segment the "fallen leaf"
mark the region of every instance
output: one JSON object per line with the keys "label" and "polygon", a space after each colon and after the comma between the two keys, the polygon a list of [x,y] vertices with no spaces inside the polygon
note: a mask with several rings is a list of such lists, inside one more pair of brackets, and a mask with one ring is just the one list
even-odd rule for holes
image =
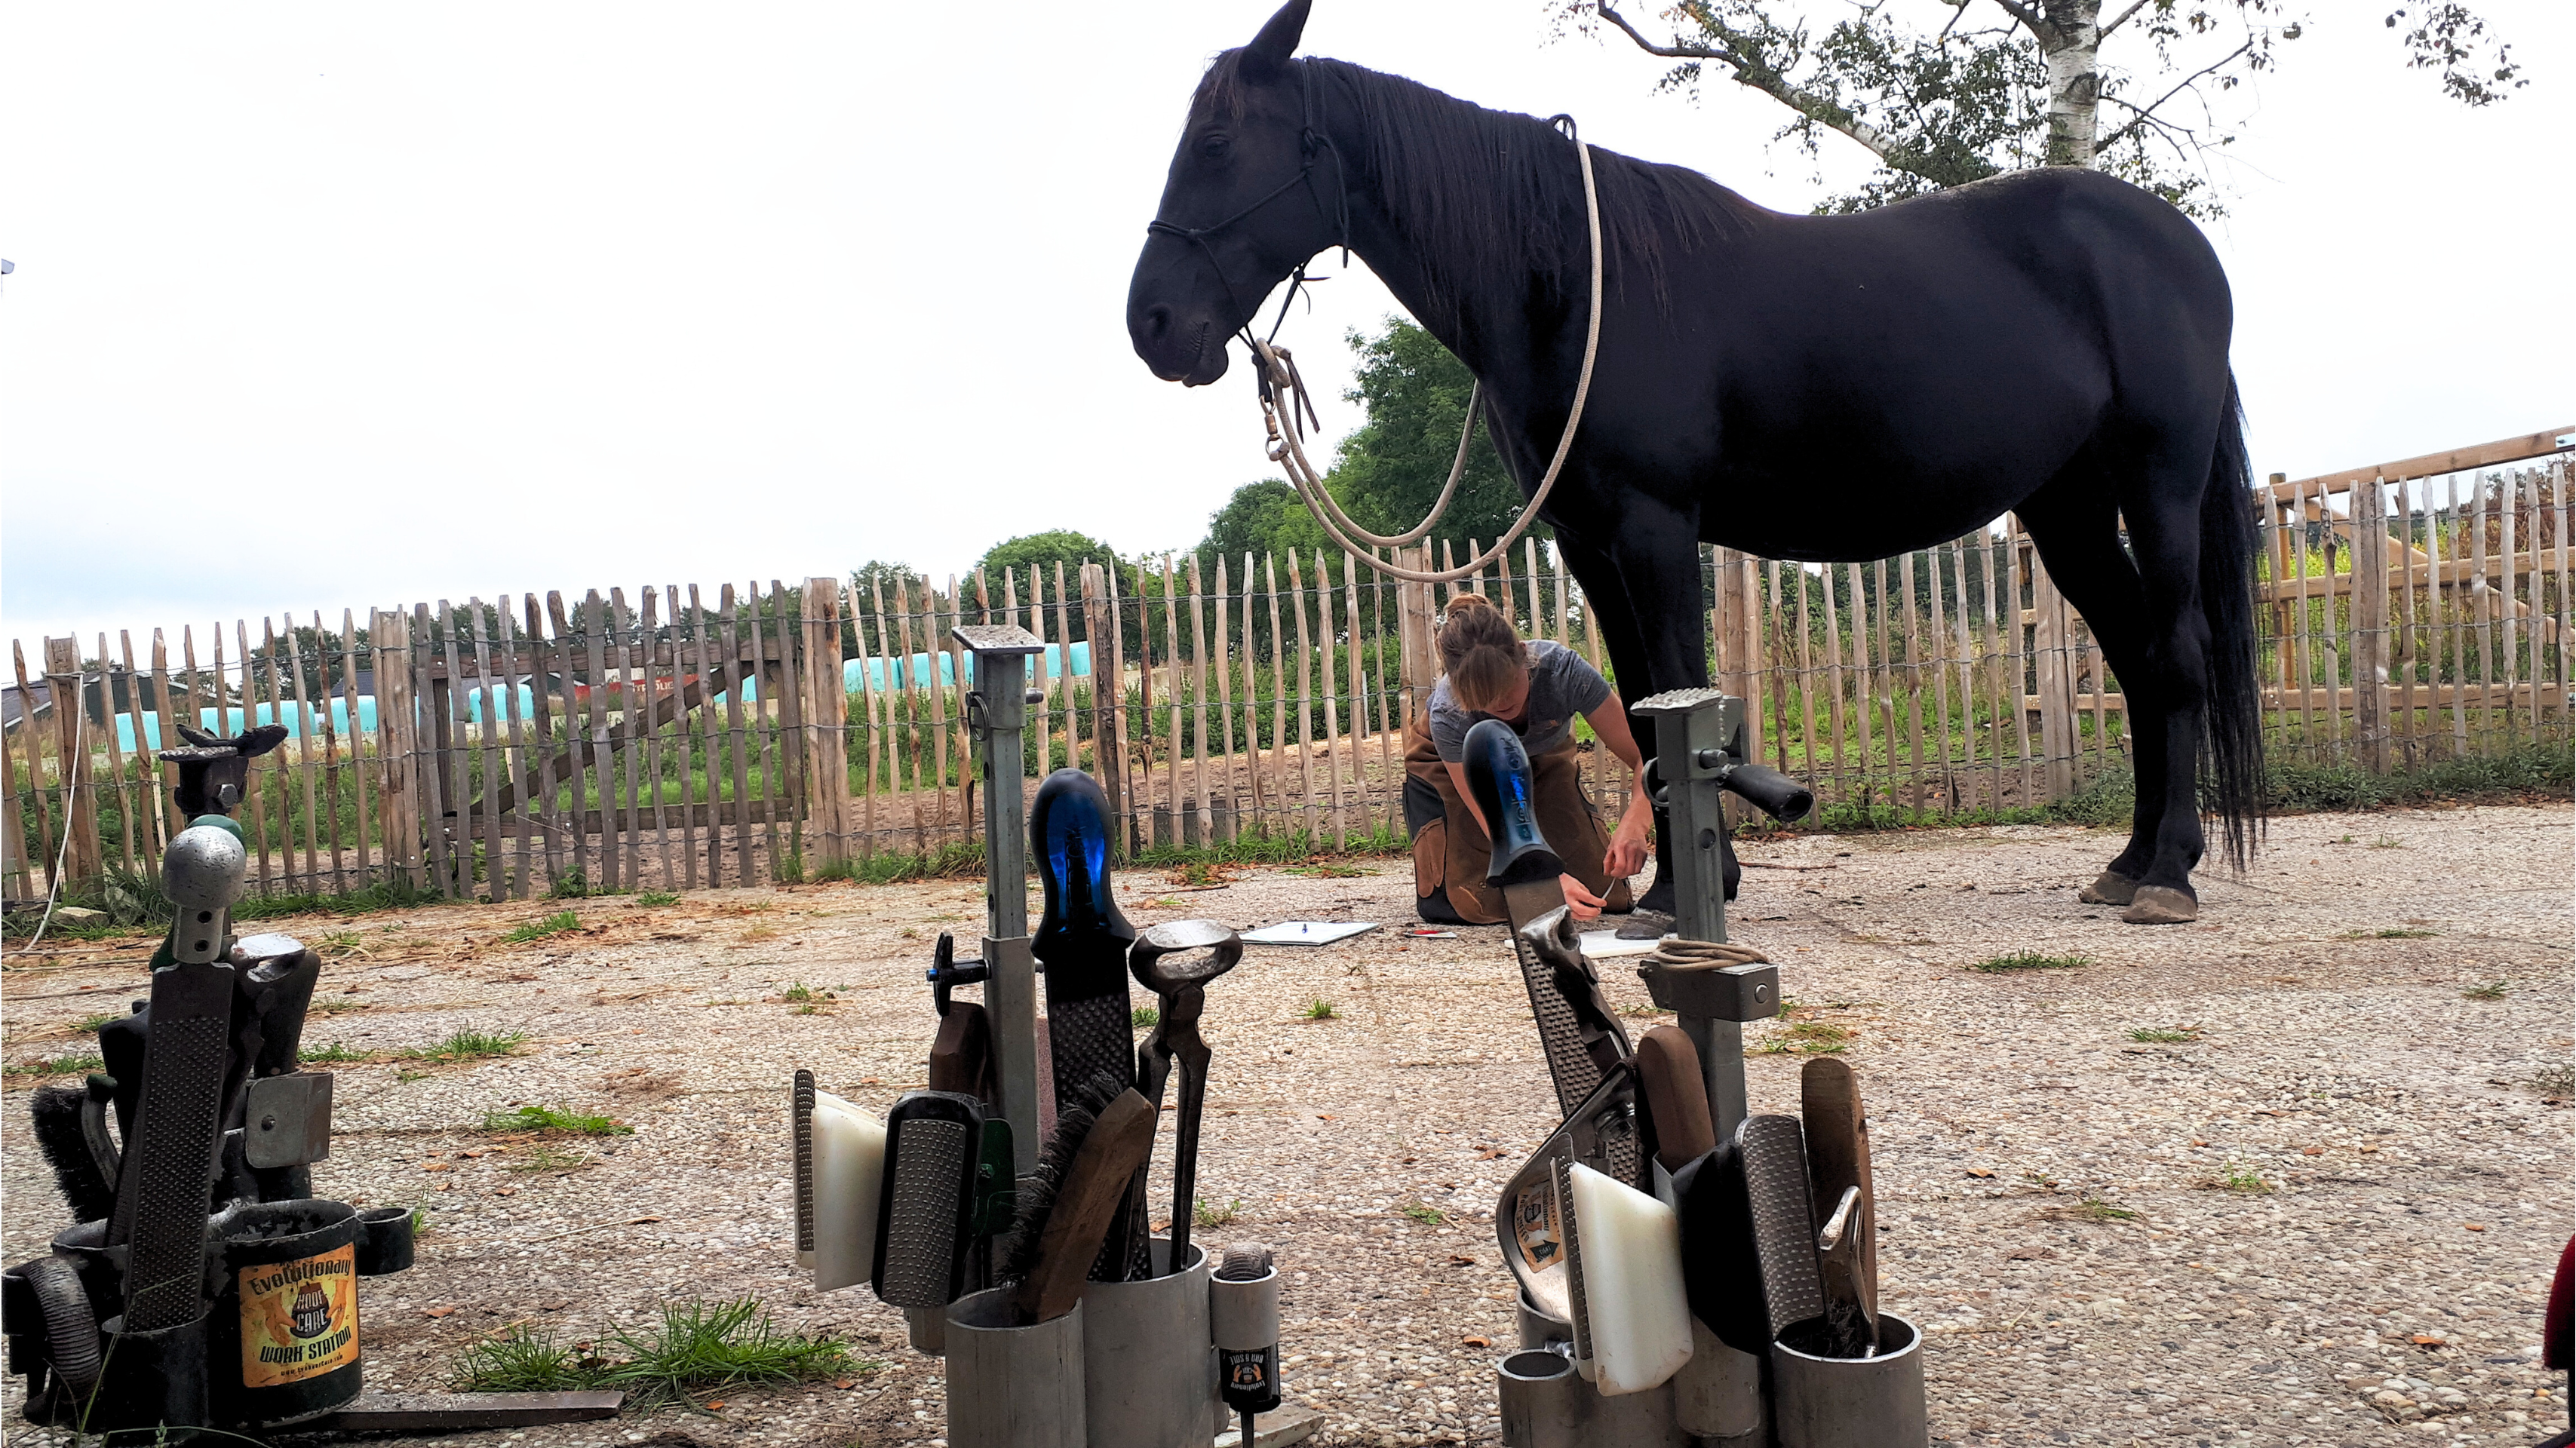
{"label": "fallen leaf", "polygon": [[2444,1345],[2445,1339],[2435,1335],[2425,1334],[2415,1334],[2409,1339],[2413,1344],[2423,1346],[2435,1346]]}
{"label": "fallen leaf", "polygon": [[710,1411],[721,1411],[726,1405],[725,1401],[720,1400],[709,1401],[705,1406]]}
{"label": "fallen leaf", "polygon": [[1471,1255],[1453,1253],[1448,1260],[1454,1265],[1473,1265],[1479,1260]]}
{"label": "fallen leaf", "polygon": [[1982,1168],[1969,1168],[1965,1170],[1969,1176],[1980,1178],[1991,1178],[1994,1174],[1991,1170]]}
{"label": "fallen leaf", "polygon": [[425,1309],[425,1315],[434,1318],[443,1318],[453,1315],[458,1309],[452,1306]]}
{"label": "fallen leaf", "polygon": [[845,1379],[836,1381],[833,1385],[836,1389],[847,1390],[856,1386],[856,1379]]}
{"label": "fallen leaf", "polygon": [[569,1305],[570,1298],[557,1298],[541,1304],[541,1311],[557,1311]]}
{"label": "fallen leaf", "polygon": [[1477,1348],[1488,1348],[1492,1346],[1491,1339],[1481,1336],[1467,1336],[1462,1339],[1462,1345]]}
{"label": "fallen leaf", "polygon": [[443,1172],[453,1170],[453,1164],[446,1162],[430,1162],[423,1165],[422,1170],[426,1172]]}
{"label": "fallen leaf", "polygon": [[2380,1146],[2373,1144],[2365,1144],[2358,1148],[2359,1152],[2365,1154],[2375,1153],[2381,1150]]}
{"label": "fallen leaf", "polygon": [[1317,1113],[1317,1119],[1321,1121],[1331,1121],[1337,1119],[1336,1115],[1331,1113]]}
{"label": "fallen leaf", "polygon": [[2311,1156],[2322,1155],[2324,1151],[2323,1146],[2311,1146],[2303,1149],[2301,1154]]}
{"label": "fallen leaf", "polygon": [[1498,1158],[1505,1154],[1501,1148],[1495,1147],[1488,1147],[1477,1151],[1476,1160],[1490,1160]]}
{"label": "fallen leaf", "polygon": [[2466,1230],[2474,1232],[2482,1232],[2486,1230],[2486,1226],[2481,1223],[2466,1223],[2465,1226]]}
{"label": "fallen leaf", "polygon": [[882,1078],[875,1077],[862,1078],[861,1085],[883,1085]]}
{"label": "fallen leaf", "polygon": [[2209,1143],[2204,1139],[2195,1137],[2189,1140],[2189,1145],[2196,1148],[2201,1147],[2206,1147]]}
{"label": "fallen leaf", "polygon": [[504,1185],[492,1188],[492,1194],[505,1197],[515,1195],[517,1187]]}
{"label": "fallen leaf", "polygon": [[1409,1156],[1401,1159],[1399,1164],[1405,1165],[1409,1165],[1413,1164],[1417,1161],[1416,1157]]}

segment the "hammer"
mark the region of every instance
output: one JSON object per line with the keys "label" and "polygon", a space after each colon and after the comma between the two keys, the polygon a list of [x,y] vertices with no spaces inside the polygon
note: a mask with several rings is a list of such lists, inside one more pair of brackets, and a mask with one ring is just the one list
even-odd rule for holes
{"label": "hammer", "polygon": [[1138,1089],[1159,1111],[1165,1083],[1176,1057],[1182,1069],[1174,1162],[1174,1190],[1169,1263],[1173,1273],[1186,1268],[1195,1207],[1196,1154],[1210,1052],[1199,1029],[1206,984],[1230,970],[1241,959],[1242,943],[1236,932],[1214,921],[1196,920],[1162,924],[1143,932],[1129,952],[1129,965],[1135,980],[1158,995],[1158,1022],[1138,1052]]}

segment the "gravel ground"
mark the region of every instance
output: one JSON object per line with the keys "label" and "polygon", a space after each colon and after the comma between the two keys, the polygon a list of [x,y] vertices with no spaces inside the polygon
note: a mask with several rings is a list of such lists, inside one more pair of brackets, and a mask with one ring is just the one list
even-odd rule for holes
{"label": "gravel ground", "polygon": [[[2565,1421],[2564,1387],[2537,1368],[2538,1309],[2570,1211],[2571,823],[2562,806],[2282,819],[2248,878],[2205,875],[2203,924],[2140,929],[2074,900],[2116,841],[2084,830],[2021,827],[1757,841],[1735,932],[1779,960],[1795,1018],[1754,1028],[1748,1070],[1756,1109],[1795,1110],[1798,1050],[1839,1027],[1873,1114],[1885,1305],[1924,1326],[1935,1440],[1947,1443],[2525,1444]],[[881,1366],[832,1385],[732,1394],[714,1417],[670,1414],[509,1434],[510,1445],[628,1444],[673,1429],[707,1445],[940,1442],[941,1364],[905,1349],[901,1319],[861,1288],[817,1296],[794,1273],[783,1098],[795,1065],[878,1111],[922,1078],[932,1018],[920,976],[937,930],[979,933],[981,885],[954,882],[579,901],[580,933],[510,944],[503,934],[552,906],[455,907],[283,924],[334,955],[307,1039],[386,1057],[338,1067],[339,1130],[321,1193],[430,1211],[417,1268],[362,1285],[371,1388],[440,1388],[457,1349],[512,1322],[543,1322],[569,1341],[645,1320],[672,1299],[757,1295],[787,1327],[845,1334]],[[1200,1192],[1239,1211],[1206,1239],[1267,1238],[1283,1258],[1285,1378],[1333,1444],[1497,1441],[1491,1366],[1514,1327],[1490,1217],[1500,1185],[1552,1125],[1551,1097],[1508,946],[1489,928],[1418,943],[1384,929],[1323,950],[1258,950],[1209,993],[1213,1075]],[[1409,880],[1400,861],[1368,861],[1356,877],[1251,871],[1224,889],[1183,892],[1157,872],[1121,876],[1122,900],[1138,923],[1205,915],[1242,927],[1282,917],[1406,920]],[[73,1023],[137,993],[138,950],[14,957],[4,1015],[10,1061],[84,1050]],[[62,1211],[23,1125],[24,1075],[14,1075],[0,1120],[9,1260],[41,1252]],[[532,1102],[616,1114],[635,1134],[594,1143],[492,1138],[472,1129],[487,1111]],[[467,1027],[529,1035],[509,1058],[444,1066],[389,1058]],[[1983,975],[1966,967],[2017,950],[2090,957],[2077,969]],[[1631,970],[1608,963],[1611,996],[1641,1021],[1652,1013]],[[784,998],[797,982],[833,998],[809,1009]]]}

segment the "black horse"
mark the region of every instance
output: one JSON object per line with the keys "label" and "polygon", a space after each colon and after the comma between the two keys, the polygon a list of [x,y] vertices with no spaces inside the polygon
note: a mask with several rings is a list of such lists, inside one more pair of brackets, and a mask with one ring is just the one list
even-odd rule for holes
{"label": "black horse", "polygon": [[[2204,790],[2240,869],[2260,821],[2263,786],[2251,588],[2256,539],[2240,407],[2229,364],[2231,293],[2213,249],[2190,221],[2152,194],[2089,169],[2015,173],[1853,216],[1773,213],[1692,171],[1594,151],[1607,272],[1596,376],[1572,451],[1544,514],[1605,631],[1616,673],[1630,697],[1707,682],[1697,546],[1703,540],[1773,558],[1864,561],[1932,545],[2014,511],[2123,682],[2136,762],[2133,837],[2083,898],[2125,904],[2134,924],[2194,919]],[[1290,0],[1246,47],[1223,54],[1200,81],[1128,298],[1133,346],[1159,377],[1203,386],[1226,372],[1228,340],[1275,285],[1320,251],[1347,244],[1483,383],[1486,426],[1525,494],[1534,488],[1566,422],[1585,340],[1591,258],[1576,146],[1545,121],[1480,108],[1413,82],[1330,59],[1293,59],[1309,0]]]}

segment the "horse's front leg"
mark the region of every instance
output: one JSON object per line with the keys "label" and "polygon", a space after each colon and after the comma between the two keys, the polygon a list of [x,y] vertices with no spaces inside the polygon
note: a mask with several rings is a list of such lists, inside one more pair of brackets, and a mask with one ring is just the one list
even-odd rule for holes
{"label": "horse's front leg", "polygon": [[[1586,603],[1609,651],[1613,675],[1642,758],[1652,761],[1658,748],[1654,720],[1634,715],[1633,704],[1657,692],[1708,685],[1696,518],[1634,496],[1619,516],[1582,534],[1558,527],[1559,549],[1585,590]],[[1658,818],[1655,881],[1639,903],[1639,909],[1671,915],[1676,893],[1669,832]],[[1725,897],[1736,897],[1741,872],[1730,842],[1721,842]]]}

